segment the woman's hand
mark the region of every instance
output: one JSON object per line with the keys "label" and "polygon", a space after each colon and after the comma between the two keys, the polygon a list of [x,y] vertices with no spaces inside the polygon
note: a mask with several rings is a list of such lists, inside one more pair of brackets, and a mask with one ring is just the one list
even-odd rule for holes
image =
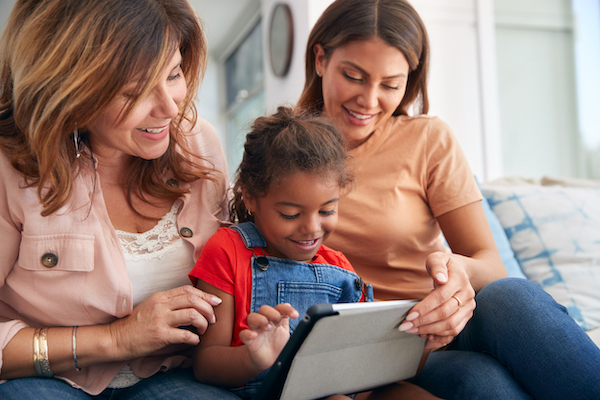
{"label": "woman's hand", "polygon": [[249,328],[240,332],[239,337],[246,346],[249,352],[250,358],[258,370],[263,371],[272,366],[290,337],[289,328],[289,318],[296,318],[300,315],[288,302],[271,307],[266,305],[261,306],[258,313],[251,313],[247,318]]}
{"label": "woman's hand", "polygon": [[203,334],[210,323],[215,323],[215,317],[213,308],[221,303],[221,298],[207,293],[188,285],[166,291],[155,293],[135,307],[130,315],[111,323],[109,327],[117,358],[123,360],[131,360],[157,352],[169,345],[180,344],[195,345],[199,343],[199,336],[191,331],[180,327],[192,325],[196,328],[199,334]]}
{"label": "woman's hand", "polygon": [[475,292],[494,280],[506,277],[506,271],[496,248],[483,208],[479,202],[475,202],[438,216],[437,219],[452,252],[435,252],[429,255],[426,261],[426,268],[434,283],[434,290],[413,308],[401,326],[402,330],[429,338],[428,348],[433,350],[449,343],[460,333],[472,316],[476,305],[474,300]]}
{"label": "woman's hand", "polygon": [[426,263],[427,270],[434,281],[434,290],[416,305],[411,310],[399,328],[400,330],[419,335],[429,339],[426,349],[437,349],[449,343],[460,333],[472,316],[476,305],[474,300],[475,292],[470,282],[462,256],[440,252],[435,252],[428,256]]}

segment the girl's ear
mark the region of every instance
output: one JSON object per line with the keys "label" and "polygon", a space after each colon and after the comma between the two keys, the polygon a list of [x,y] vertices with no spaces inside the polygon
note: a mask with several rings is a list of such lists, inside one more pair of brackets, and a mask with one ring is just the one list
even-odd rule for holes
{"label": "girl's ear", "polygon": [[256,199],[245,189],[247,188],[242,187],[241,191],[242,193],[242,197],[246,210],[252,213],[256,210]]}

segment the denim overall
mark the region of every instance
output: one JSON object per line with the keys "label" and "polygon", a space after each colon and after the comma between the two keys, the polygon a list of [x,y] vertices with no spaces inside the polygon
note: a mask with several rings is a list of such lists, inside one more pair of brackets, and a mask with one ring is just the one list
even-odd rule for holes
{"label": "denim overall", "polygon": [[[280,258],[263,256],[266,243],[256,227],[251,221],[229,227],[238,232],[243,240],[246,247],[254,252],[251,259],[252,277],[252,288],[250,312],[257,312],[262,305],[274,306],[281,303],[289,303],[299,312],[300,318],[289,320],[291,335],[310,306],[319,303],[340,303],[359,302],[364,292],[366,301],[373,301],[373,293],[371,285],[365,284],[357,274],[337,266],[326,264],[311,264]],[[243,398],[250,398],[256,392],[268,370],[248,382],[244,387],[232,388],[233,392]]]}

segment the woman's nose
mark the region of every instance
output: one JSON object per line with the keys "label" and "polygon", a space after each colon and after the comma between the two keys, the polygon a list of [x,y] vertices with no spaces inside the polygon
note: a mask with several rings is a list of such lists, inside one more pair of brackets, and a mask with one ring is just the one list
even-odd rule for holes
{"label": "woman's nose", "polygon": [[174,92],[174,88],[166,87],[160,85],[155,88],[155,102],[154,107],[157,117],[168,118],[174,118],[178,115],[179,111],[178,104],[181,100],[181,96]]}
{"label": "woman's nose", "polygon": [[359,105],[367,109],[372,109],[376,107],[378,103],[378,91],[377,87],[370,85],[365,85],[363,92],[359,96],[358,101]]}

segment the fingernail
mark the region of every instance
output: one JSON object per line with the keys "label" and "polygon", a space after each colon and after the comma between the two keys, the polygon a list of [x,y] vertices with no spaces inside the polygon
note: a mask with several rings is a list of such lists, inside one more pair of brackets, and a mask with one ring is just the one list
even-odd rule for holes
{"label": "fingernail", "polygon": [[406,331],[408,333],[415,334],[419,332],[419,328],[413,328]]}
{"label": "fingernail", "polygon": [[211,320],[213,325],[214,324],[216,323],[216,317],[213,313],[212,318]]}
{"label": "fingernail", "polygon": [[419,313],[417,312],[411,312],[410,315],[409,313],[405,319],[407,321],[411,321],[417,319],[419,317]]}
{"label": "fingernail", "polygon": [[398,328],[399,331],[407,331],[413,327],[413,323],[405,321],[405,322],[402,323]]}
{"label": "fingernail", "polygon": [[440,273],[436,274],[436,277],[439,282],[445,282],[447,281],[447,277],[443,273]]}

